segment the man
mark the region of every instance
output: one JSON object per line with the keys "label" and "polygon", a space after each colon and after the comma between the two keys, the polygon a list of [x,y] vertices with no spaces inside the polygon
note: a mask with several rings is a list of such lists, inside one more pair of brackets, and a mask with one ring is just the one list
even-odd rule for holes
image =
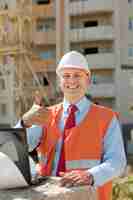
{"label": "man", "polygon": [[[90,84],[91,76],[87,61],[83,55],[75,51],[71,51],[63,56],[56,70],[60,82],[60,86],[64,96],[63,102],[59,104],[46,109],[41,107],[38,110],[35,114],[28,117],[28,113],[22,117],[24,124],[38,124],[44,125],[44,133],[40,141],[40,144],[37,149],[40,161],[38,168],[38,172],[42,175],[57,175],[61,176],[61,184],[64,186],[68,184],[72,186],[85,185],[93,185],[98,188],[99,200],[109,200],[111,197],[111,180],[115,177],[119,176],[123,171],[126,165],[126,161],[122,138],[119,123],[115,114],[111,109],[98,105],[94,104],[84,96]],[[67,121],[69,121],[70,128],[66,128]],[[74,107],[75,107],[73,113],[68,109]],[[70,116],[74,119],[70,121]]]}

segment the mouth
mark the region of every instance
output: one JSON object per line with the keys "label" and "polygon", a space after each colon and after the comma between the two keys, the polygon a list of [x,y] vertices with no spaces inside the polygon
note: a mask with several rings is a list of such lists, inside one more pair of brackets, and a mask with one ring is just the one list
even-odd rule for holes
{"label": "mouth", "polygon": [[72,90],[79,89],[80,88],[79,85],[73,86],[71,86],[67,85],[66,88]]}

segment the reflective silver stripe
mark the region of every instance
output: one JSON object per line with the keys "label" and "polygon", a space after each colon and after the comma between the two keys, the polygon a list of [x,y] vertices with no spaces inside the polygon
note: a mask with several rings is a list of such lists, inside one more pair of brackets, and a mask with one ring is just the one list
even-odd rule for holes
{"label": "reflective silver stripe", "polygon": [[39,153],[38,156],[39,161],[44,163],[45,165],[47,162],[47,157],[42,155],[43,154]]}
{"label": "reflective silver stripe", "polygon": [[100,162],[100,160],[75,160],[71,161],[66,161],[66,168],[69,169],[77,169],[75,168],[86,169],[84,168],[88,169],[86,168],[91,168],[98,165]]}

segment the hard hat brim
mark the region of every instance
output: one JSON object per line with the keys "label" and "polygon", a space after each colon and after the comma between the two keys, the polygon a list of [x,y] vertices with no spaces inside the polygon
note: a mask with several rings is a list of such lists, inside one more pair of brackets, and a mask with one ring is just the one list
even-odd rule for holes
{"label": "hard hat brim", "polygon": [[90,70],[88,69],[86,69],[81,66],[67,65],[61,65],[57,67],[56,72],[57,75],[60,76],[62,71],[65,69],[76,69],[74,70],[78,69],[85,72],[86,73],[90,75]]}

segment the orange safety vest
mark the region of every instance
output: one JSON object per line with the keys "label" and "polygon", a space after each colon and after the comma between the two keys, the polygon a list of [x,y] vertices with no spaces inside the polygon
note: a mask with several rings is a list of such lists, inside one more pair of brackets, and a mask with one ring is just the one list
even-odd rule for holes
{"label": "orange safety vest", "polygon": [[[82,169],[82,170],[91,168],[100,164],[102,158],[103,148],[103,138],[112,119],[114,115],[113,110],[98,105],[92,104],[89,111],[84,119],[75,127],[69,130],[69,133],[65,140],[65,152],[66,166],[66,170],[69,171],[76,169]],[[41,160],[40,163],[45,166],[45,175],[51,175],[52,168],[52,164],[54,159],[55,152],[55,148],[58,141],[62,135],[58,127],[60,117],[62,110],[61,104],[52,107],[51,118],[49,124],[45,128],[45,134],[43,134],[40,146],[38,148],[38,153]],[[110,200],[111,198],[112,187],[112,183],[108,181],[108,183],[98,188],[99,200]]]}

